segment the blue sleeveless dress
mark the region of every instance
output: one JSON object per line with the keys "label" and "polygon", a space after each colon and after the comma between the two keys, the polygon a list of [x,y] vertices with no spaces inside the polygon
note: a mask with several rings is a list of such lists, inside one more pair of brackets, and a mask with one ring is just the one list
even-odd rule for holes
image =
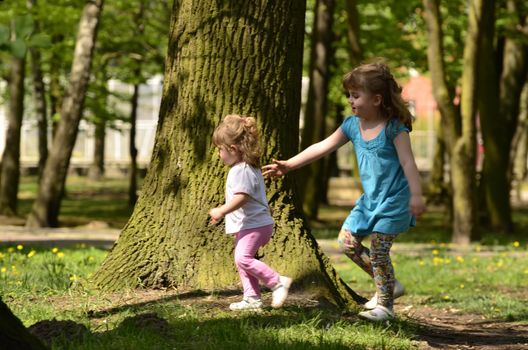
{"label": "blue sleeveless dress", "polygon": [[415,226],[415,219],[409,210],[410,192],[409,185],[399,161],[396,149],[393,142],[395,137],[402,132],[409,132],[407,127],[394,118],[388,121],[385,127],[373,140],[365,141],[361,135],[358,116],[351,116],[346,118],[340,128],[348,139],[353,143],[357,158],[360,176],[364,192],[356,202],[355,206],[343,224],[342,229],[348,230],[357,235],[367,235],[375,232],[385,234],[397,234],[407,231],[410,226]]}

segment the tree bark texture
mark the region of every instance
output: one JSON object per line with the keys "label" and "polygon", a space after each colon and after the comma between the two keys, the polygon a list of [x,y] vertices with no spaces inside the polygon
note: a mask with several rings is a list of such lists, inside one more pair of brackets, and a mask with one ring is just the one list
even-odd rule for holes
{"label": "tree bark texture", "polygon": [[471,1],[469,5],[470,21],[464,52],[464,69],[462,80],[461,113],[459,113],[453,103],[453,94],[448,86],[445,72],[444,55],[442,40],[443,36],[441,27],[442,23],[438,0],[423,0],[428,31],[428,61],[433,83],[433,92],[442,117],[442,122],[446,142],[450,151],[450,174],[453,192],[453,214],[454,214],[452,239],[454,243],[463,244],[468,244],[476,229],[475,211],[475,181],[475,93],[476,83],[475,79],[477,51],[478,27],[482,4],[478,1]]}
{"label": "tree bark texture", "polygon": [[[224,225],[210,225],[207,210],[224,202],[224,186],[228,169],[221,162],[211,140],[214,128],[226,114],[236,113],[254,116],[260,127],[264,152],[262,162],[270,162],[272,158],[285,159],[297,153],[305,3],[301,1],[269,0],[247,2],[183,1],[174,2],[163,93],[158,128],[151,162],[132,216],[94,278],[96,285],[110,289],[129,287],[163,287],[217,289],[231,288],[240,281],[233,260],[233,237],[224,234]],[[345,306],[354,299],[361,300],[338,276],[308,230],[293,189],[293,178],[288,177],[268,183],[267,191],[274,214],[275,232],[272,241],[259,252],[260,258],[280,273],[294,277],[296,284]]]}
{"label": "tree bark texture", "polygon": [[101,119],[96,121],[95,120],[94,144],[93,161],[88,171],[88,175],[90,179],[95,180],[99,180],[104,176],[105,172],[105,158],[104,160],[105,150],[106,126],[107,123],[105,119]]}
{"label": "tree bark texture", "polygon": [[11,216],[15,216],[17,212],[18,200],[18,191],[20,175],[20,146],[21,130],[24,106],[24,91],[25,65],[26,59],[12,57],[11,62],[9,88],[10,94],[9,99],[8,126],[6,134],[6,143],[2,157],[0,181],[0,215]]}
{"label": "tree bark texture", "polygon": [[[29,49],[31,60],[31,70],[33,85],[33,97],[34,105],[38,128],[38,151],[39,155],[38,168],[39,179],[41,177],[48,154],[48,132],[47,109],[46,95],[45,86],[43,78],[41,53],[39,49],[35,48],[31,48]],[[36,0],[31,0],[27,3],[29,8],[33,8],[36,4]],[[35,19],[35,32],[40,32],[40,23]]]}
{"label": "tree bark texture", "polygon": [[[504,38],[504,48],[502,55],[498,55],[494,44],[496,40],[494,31],[495,19],[493,15],[494,3],[487,3],[489,16],[484,17],[487,24],[483,26],[483,37],[480,58],[480,89],[479,108],[485,153],[483,168],[483,180],[482,189],[487,208],[487,212],[492,228],[504,232],[509,232],[513,230],[510,195],[511,185],[510,169],[513,162],[512,143],[518,123],[520,96],[528,68],[528,46],[516,38],[508,37]],[[518,18],[517,22],[511,26],[511,31],[515,32],[520,27],[526,27],[526,16],[519,16],[520,9],[516,7],[514,1],[508,1],[508,12],[512,19]]]}
{"label": "tree bark texture", "polygon": [[95,45],[98,25],[103,4],[103,0],[93,0],[86,3],[81,17],[70,77],[70,84],[61,109],[61,118],[58,125],[40,183],[38,194],[26,223],[27,227],[57,227],[61,201],[70,159],[77,135],[79,123],[81,118],[90,74],[93,52]]}
{"label": "tree bark texture", "polygon": [[345,0],[345,4],[347,15],[347,33],[348,43],[350,46],[348,51],[349,53],[351,68],[359,65],[363,58],[363,51],[361,47],[360,36],[360,17],[358,9],[356,0]]}
{"label": "tree bark texture", "polygon": [[[316,0],[314,22],[312,34],[310,65],[310,76],[303,131],[301,141],[301,149],[305,149],[312,144],[323,140],[326,136],[326,123],[328,99],[328,86],[330,78],[330,62],[332,54],[332,29],[334,6],[334,0]],[[299,171],[300,176],[299,181],[304,210],[307,218],[317,219],[319,205],[324,195],[324,188],[323,183],[325,176],[327,159],[321,159],[307,166]]]}
{"label": "tree bark texture", "polygon": [[41,342],[26,329],[20,320],[16,317],[5,303],[4,303],[0,297],[0,347],[3,349],[32,350],[45,350],[46,348]]}
{"label": "tree bark texture", "polygon": [[[139,90],[139,84],[135,83],[134,86],[133,94],[131,98],[130,131],[130,137],[129,150],[130,156],[129,179],[129,193],[128,197],[129,201],[129,206],[132,207],[136,204],[137,200],[137,154],[138,152],[135,141],[136,135],[136,125],[138,104]],[[139,71],[135,73],[139,75]]]}

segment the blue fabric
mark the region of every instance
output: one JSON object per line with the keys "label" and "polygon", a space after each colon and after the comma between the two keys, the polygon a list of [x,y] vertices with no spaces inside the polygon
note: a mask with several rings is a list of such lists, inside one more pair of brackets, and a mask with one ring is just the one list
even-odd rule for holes
{"label": "blue fabric", "polygon": [[381,132],[372,140],[366,141],[362,138],[359,126],[359,117],[351,116],[346,118],[340,128],[348,139],[353,143],[357,158],[360,176],[364,192],[356,202],[355,206],[345,221],[342,228],[348,230],[357,235],[366,235],[376,232],[386,234],[397,234],[407,231],[410,226],[415,226],[415,219],[409,210],[410,192],[408,183],[398,158],[396,149],[393,142],[395,137],[402,132],[409,132],[408,128],[399,122],[396,118],[392,118]]}

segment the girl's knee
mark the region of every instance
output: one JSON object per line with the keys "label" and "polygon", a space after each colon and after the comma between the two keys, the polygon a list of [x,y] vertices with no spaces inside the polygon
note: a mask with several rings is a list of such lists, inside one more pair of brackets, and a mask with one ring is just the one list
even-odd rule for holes
{"label": "girl's knee", "polygon": [[240,268],[245,269],[250,265],[253,259],[250,257],[243,255],[239,255],[241,256],[235,256],[235,262],[236,266]]}
{"label": "girl's knee", "polygon": [[345,230],[341,230],[339,233],[338,238],[338,245],[341,251],[342,252],[348,255],[354,255],[358,253],[359,253],[361,244],[354,238],[350,231]]}

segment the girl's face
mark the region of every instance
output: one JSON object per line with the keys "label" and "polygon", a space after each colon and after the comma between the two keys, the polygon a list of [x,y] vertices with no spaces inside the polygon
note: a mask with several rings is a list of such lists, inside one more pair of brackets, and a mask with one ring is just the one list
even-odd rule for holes
{"label": "girl's face", "polygon": [[348,101],[352,108],[353,114],[366,119],[370,119],[378,116],[379,108],[381,100],[381,96],[371,94],[363,90],[357,89],[352,89],[348,91],[349,93]]}
{"label": "girl's face", "polygon": [[226,165],[230,167],[238,163],[242,160],[242,157],[237,147],[234,145],[226,146],[228,145],[223,145],[219,147],[218,148],[220,157],[224,163]]}

